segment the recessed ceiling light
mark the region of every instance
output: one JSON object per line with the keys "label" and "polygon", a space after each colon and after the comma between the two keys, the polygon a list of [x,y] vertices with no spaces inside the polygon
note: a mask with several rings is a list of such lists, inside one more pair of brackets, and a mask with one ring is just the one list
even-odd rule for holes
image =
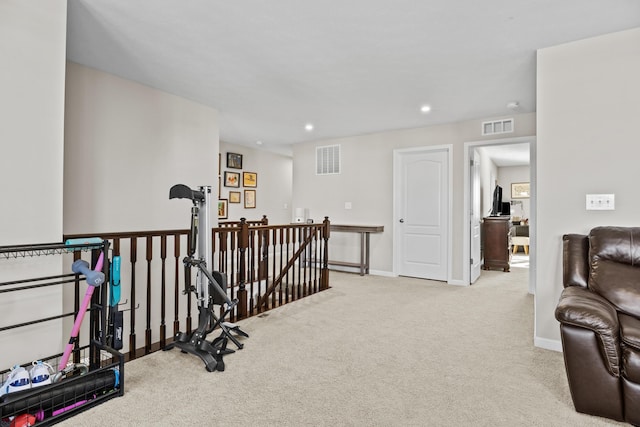
{"label": "recessed ceiling light", "polygon": [[431,107],[428,105],[422,105],[420,109],[421,113],[425,114],[430,112],[431,111]]}
{"label": "recessed ceiling light", "polygon": [[312,123],[306,123],[304,129],[305,127],[305,131],[309,132],[313,131],[314,127]]}
{"label": "recessed ceiling light", "polygon": [[260,141],[256,141],[257,146],[258,145],[262,145],[263,143],[263,142],[259,140]]}

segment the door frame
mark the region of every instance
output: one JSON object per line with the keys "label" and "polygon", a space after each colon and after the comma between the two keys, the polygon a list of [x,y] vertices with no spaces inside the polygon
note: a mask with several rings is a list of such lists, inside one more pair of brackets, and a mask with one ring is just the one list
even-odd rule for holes
{"label": "door frame", "polygon": [[499,145],[507,145],[521,143],[529,143],[530,157],[530,189],[531,193],[530,200],[529,231],[530,229],[529,261],[530,265],[529,272],[529,293],[535,294],[536,284],[536,272],[537,260],[536,251],[537,217],[536,213],[537,209],[537,185],[536,140],[536,136],[507,138],[500,139],[479,141],[464,142],[464,220],[463,235],[465,236],[463,244],[463,258],[465,260],[465,267],[463,270],[463,282],[466,286],[470,286],[470,268],[468,267],[470,258],[471,231],[470,222],[471,209],[470,192],[470,153],[473,149],[484,146]]}
{"label": "door frame", "polygon": [[401,171],[401,160],[406,156],[414,154],[421,154],[439,151],[445,151],[446,155],[446,161],[448,172],[446,193],[448,199],[447,204],[448,214],[447,236],[446,236],[448,247],[446,256],[447,272],[447,283],[451,283],[452,273],[452,251],[453,247],[452,236],[453,177],[453,167],[452,163],[453,149],[453,144],[445,144],[443,145],[426,146],[398,149],[393,149],[393,215],[392,219],[393,223],[393,275],[397,277],[400,270],[399,265],[401,257],[401,251],[399,225],[399,211],[401,192],[400,185],[402,181],[400,173]]}

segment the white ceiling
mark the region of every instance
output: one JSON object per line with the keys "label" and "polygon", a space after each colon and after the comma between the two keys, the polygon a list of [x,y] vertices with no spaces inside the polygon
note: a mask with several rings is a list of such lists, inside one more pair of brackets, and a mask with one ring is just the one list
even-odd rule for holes
{"label": "white ceiling", "polygon": [[[265,149],[288,152],[292,143],[514,114],[505,106],[512,101],[520,102],[516,114],[536,111],[535,75],[536,49],[640,26],[640,0],[335,0],[313,1],[291,0],[249,0],[227,1],[205,0],[68,0],[68,56],[70,60],[166,91],[216,108],[219,112],[220,137],[225,142],[255,146],[261,140]],[[430,114],[421,114],[418,110],[423,103],[433,106]],[[314,132],[304,132],[307,121],[315,124]]]}
{"label": "white ceiling", "polygon": [[498,167],[505,167],[530,165],[530,143],[517,143],[515,144],[500,144],[484,146],[477,148],[486,156]]}

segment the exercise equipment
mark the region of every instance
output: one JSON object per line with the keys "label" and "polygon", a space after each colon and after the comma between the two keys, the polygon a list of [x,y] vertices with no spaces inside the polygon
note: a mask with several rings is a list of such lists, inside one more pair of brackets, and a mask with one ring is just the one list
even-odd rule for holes
{"label": "exercise equipment", "polygon": [[118,305],[120,301],[120,296],[121,290],[120,286],[121,280],[121,256],[114,256],[111,263],[110,276],[110,293],[108,331],[107,342],[113,349],[118,350],[123,349],[123,312],[118,309]]}
{"label": "exercise equipment", "polygon": [[67,239],[65,242],[66,247],[67,246],[84,245],[96,245],[101,244],[103,243],[103,239],[99,237],[88,237],[86,238]]}
{"label": "exercise equipment", "polygon": [[[185,288],[183,293],[187,295],[194,292],[198,301],[198,308],[199,312],[197,329],[191,333],[178,332],[171,343],[163,349],[167,351],[177,346],[184,352],[196,355],[202,359],[208,371],[225,371],[223,356],[235,352],[227,347],[229,339],[240,349],[244,346],[233,336],[232,332],[247,337],[249,336],[236,325],[223,321],[237,304],[237,300],[231,300],[226,294],[226,276],[219,272],[209,272],[208,265],[212,250],[210,217],[211,193],[211,186],[202,186],[196,191],[183,184],[177,184],[170,188],[169,199],[190,199],[193,204],[191,211],[191,224],[189,238],[188,256],[183,259],[185,270]],[[221,331],[220,335],[211,341],[207,341],[207,335],[219,327]],[[222,314],[218,319],[214,312],[214,305],[226,306]],[[191,270],[194,266],[197,270],[196,286],[191,286]]]}
{"label": "exercise equipment", "polygon": [[94,289],[102,284],[105,280],[105,276],[102,270],[104,259],[104,253],[100,253],[94,270],[90,269],[88,262],[81,260],[76,260],[72,265],[72,271],[77,274],[84,274],[89,285],[86,292],[79,311],[76,317],[69,342],[66,346],[58,367],[59,372],[54,379],[54,382],[61,380],[61,375],[65,370],[68,361],[79,332],[83,319],[91,300]]}

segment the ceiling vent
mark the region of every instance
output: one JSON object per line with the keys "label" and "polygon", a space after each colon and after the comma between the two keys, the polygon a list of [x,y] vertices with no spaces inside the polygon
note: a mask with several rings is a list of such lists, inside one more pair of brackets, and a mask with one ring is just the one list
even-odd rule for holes
{"label": "ceiling vent", "polygon": [[316,174],[321,175],[340,174],[340,145],[332,145],[330,146],[322,146],[316,147]]}
{"label": "ceiling vent", "polygon": [[508,119],[494,121],[482,122],[482,135],[492,135],[497,134],[510,133],[514,132],[514,121],[513,117]]}

